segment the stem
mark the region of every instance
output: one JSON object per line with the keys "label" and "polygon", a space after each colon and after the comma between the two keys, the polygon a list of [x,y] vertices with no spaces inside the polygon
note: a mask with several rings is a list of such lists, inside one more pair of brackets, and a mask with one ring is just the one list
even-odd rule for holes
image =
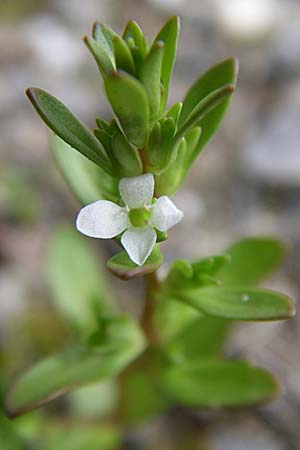
{"label": "stem", "polygon": [[147,338],[150,345],[156,346],[159,340],[153,325],[153,319],[156,303],[156,296],[160,288],[159,283],[157,276],[157,272],[155,271],[151,273],[144,276],[145,284],[145,289],[146,293],[145,298],[144,307],[141,318],[141,326]]}

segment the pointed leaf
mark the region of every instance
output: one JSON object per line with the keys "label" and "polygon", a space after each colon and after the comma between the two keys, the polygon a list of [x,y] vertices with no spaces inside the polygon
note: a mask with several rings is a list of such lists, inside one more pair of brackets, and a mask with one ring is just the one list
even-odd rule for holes
{"label": "pointed leaf", "polygon": [[147,96],[144,88],[141,83],[134,78],[127,74],[122,72],[108,74],[105,80],[105,88],[108,98],[115,113],[119,119],[125,134],[130,142],[138,147],[143,147],[147,138],[149,127],[149,108]]}
{"label": "pointed leaf", "polygon": [[124,136],[120,132],[116,132],[112,139],[112,153],[118,166],[118,174],[120,178],[137,176],[142,173],[142,163],[138,151],[133,147],[129,143]]}
{"label": "pointed leaf", "polygon": [[86,205],[100,199],[106,199],[117,203],[119,199],[118,185],[117,180],[113,178],[105,172],[97,165],[90,161],[78,152],[74,152],[70,146],[57,136],[53,135],[50,142],[53,156],[58,168],[62,174],[71,189],[82,205]]}
{"label": "pointed leaf", "polygon": [[92,38],[90,38],[86,36],[84,36],[83,40],[86,45],[94,57],[99,69],[102,76],[103,77],[108,73],[112,71],[116,70],[115,62],[111,59],[109,55],[101,45]]}
{"label": "pointed leaf", "polygon": [[116,36],[113,40],[113,48],[116,64],[117,69],[120,69],[125,71],[131,74],[131,75],[135,75],[136,72],[134,60],[128,46],[124,40],[118,36]]}
{"label": "pointed leaf", "polygon": [[104,24],[99,22],[95,22],[93,25],[92,32],[92,36],[99,46],[101,46],[108,56],[113,66],[115,66],[115,62],[113,48],[113,39],[119,36],[114,32],[111,28]]}
{"label": "pointed leaf", "polygon": [[111,174],[111,166],[104,149],[85,126],[57,99],[43,90],[36,88],[29,88],[26,92],[29,98],[37,112],[47,125],[62,139],[72,147],[81,153],[86,157],[98,165],[109,174]]}
{"label": "pointed leaf", "polygon": [[39,362],[25,373],[15,384],[6,398],[6,412],[10,417],[14,417],[38,407],[63,394],[77,387],[98,381],[105,380],[116,375],[144,350],[145,342],[140,330],[134,320],[127,316],[121,316],[106,319],[106,334],[98,345],[92,346],[78,346],[47,358]]}
{"label": "pointed leaf", "polygon": [[[199,123],[212,111],[220,105],[226,98],[231,96],[234,90],[234,85],[230,84],[227,84],[213,91],[205,97],[199,102],[183,125],[176,134],[175,139],[181,138],[186,132],[186,131],[195,126],[199,126]],[[195,154],[193,152],[190,163],[194,160]]]}
{"label": "pointed leaf", "polygon": [[132,262],[128,255],[124,250],[112,257],[107,261],[107,265],[110,271],[120,278],[126,280],[128,280],[137,276],[141,276],[154,271],[161,265],[163,261],[163,257],[160,251],[158,246],[156,245],[153,250],[151,254],[146,261],[143,266],[139,266]]}
{"label": "pointed leaf", "polygon": [[148,51],[149,44],[141,29],[136,21],[129,21],[126,26],[123,33],[122,37],[128,44],[131,50],[132,55],[135,62],[136,68],[138,72],[145,58]]}
{"label": "pointed leaf", "polygon": [[[238,64],[236,59],[232,58],[221,62],[211,68],[198,79],[188,91],[185,97],[181,114],[179,121],[179,127],[183,126],[186,121],[197,105],[209,94],[222,86],[229,84],[235,85],[236,83],[238,68]],[[197,124],[203,129],[203,131],[193,157],[193,160],[213,135],[217,129],[222,119],[229,104],[230,97],[226,98],[214,109]]]}
{"label": "pointed leaf", "polygon": [[176,56],[177,47],[179,35],[180,26],[179,17],[174,16],[170,18],[167,22],[162,28],[156,37],[154,43],[161,41],[165,44],[165,48],[163,56],[161,75],[161,77],[163,88],[163,94],[161,110],[162,111],[164,110],[167,102],[169,86],[171,76]]}
{"label": "pointed leaf", "polygon": [[175,122],[175,126],[177,127],[178,122],[182,108],[183,105],[182,102],[177,102],[179,103],[175,103],[168,111],[167,110],[166,117],[171,117],[173,118]]}
{"label": "pointed leaf", "polygon": [[288,297],[283,294],[264,289],[243,287],[212,287],[208,287],[187,289],[182,292],[178,290],[176,295],[174,291],[175,296],[181,300],[186,302],[200,311],[209,315],[231,319],[242,320],[275,320],[286,319],[294,316],[295,310],[292,302]]}
{"label": "pointed leaf", "polygon": [[185,365],[175,366],[166,369],[162,377],[162,383],[167,393],[180,403],[187,406],[196,407],[215,407],[228,406],[251,405],[271,400],[279,393],[279,387],[273,376],[268,372],[263,369],[254,367],[248,363],[243,361],[226,361],[205,360]]}
{"label": "pointed leaf", "polygon": [[148,97],[150,112],[150,116],[152,120],[155,120],[159,114],[161,107],[161,71],[162,63],[164,52],[164,43],[159,41],[153,45],[145,60],[142,65],[139,75],[139,77],[144,86],[147,93]]}
{"label": "pointed leaf", "polygon": [[226,250],[226,254],[230,256],[230,262],[223,267],[218,271],[217,276],[225,285],[251,285],[259,282],[275,269],[276,269],[281,262],[283,258],[285,250],[283,244],[278,240],[271,238],[264,238],[254,237],[244,239],[234,244],[228,249]]}

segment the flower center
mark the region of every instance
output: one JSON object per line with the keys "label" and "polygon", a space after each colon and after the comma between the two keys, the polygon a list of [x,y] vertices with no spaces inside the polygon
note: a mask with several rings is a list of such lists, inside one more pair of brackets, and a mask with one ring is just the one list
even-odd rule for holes
{"label": "flower center", "polygon": [[151,213],[146,207],[142,208],[137,208],[131,209],[128,213],[129,218],[132,225],[132,226],[137,227],[143,227],[147,225],[149,221]]}

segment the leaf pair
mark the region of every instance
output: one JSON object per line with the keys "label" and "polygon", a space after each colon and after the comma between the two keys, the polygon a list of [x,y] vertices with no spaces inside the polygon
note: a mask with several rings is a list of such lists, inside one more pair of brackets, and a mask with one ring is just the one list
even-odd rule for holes
{"label": "leaf pair", "polygon": [[253,238],[240,241],[225,253],[230,257],[222,256],[210,258],[191,264],[184,261],[178,261],[174,263],[164,284],[162,294],[165,300],[174,298],[184,302],[205,314],[228,319],[241,320],[274,320],[292,317],[295,313],[293,305],[289,298],[282,294],[268,290],[248,286],[256,283],[276,265],[282,256],[282,246],[276,240]]}
{"label": "leaf pair", "polygon": [[[167,151],[169,155],[167,159],[169,163],[165,168],[162,175],[157,177],[158,193],[164,192],[170,195],[176,191],[182,182],[190,167],[208,141],[216,131],[229,104],[231,96],[236,84],[238,67],[236,59],[228,59],[212,67],[197,80],[187,93],[183,102],[177,122],[177,131]],[[178,145],[180,141],[186,143],[181,145],[180,152]]]}

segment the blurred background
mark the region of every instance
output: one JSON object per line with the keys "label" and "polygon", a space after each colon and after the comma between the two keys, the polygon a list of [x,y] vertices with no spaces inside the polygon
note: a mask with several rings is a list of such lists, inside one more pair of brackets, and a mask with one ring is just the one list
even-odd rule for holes
{"label": "blurred background", "polygon": [[[0,300],[0,346],[1,392],[13,376],[33,361],[65,346],[72,338],[51,300],[47,259],[50,238],[56,228],[66,223],[72,224],[79,207],[52,161],[48,143],[48,132],[25,97],[24,89],[29,86],[37,86],[50,92],[59,98],[90,127],[94,127],[94,117],[101,116],[109,120],[111,111],[104,97],[97,67],[81,40],[82,35],[89,33],[93,21],[100,20],[120,32],[129,19],[136,19],[151,40],[169,15],[179,14],[181,18],[181,38],[169,96],[169,104],[181,100],[191,83],[212,64],[230,56],[237,56],[241,62],[238,88],[221,128],[194,166],[180,191],[176,194],[175,203],[185,212],[185,220],[173,230],[164,246],[165,260],[162,273],[169,262],[178,257],[197,258],[222,251],[234,240],[247,235],[271,235],[282,239],[288,247],[284,266],[265,284],[288,294],[297,302],[300,286],[300,39],[300,2],[296,0],[57,0],[0,0]],[[228,354],[245,356],[276,373],[284,381],[284,393],[278,400],[258,410],[221,412],[215,415],[197,413],[193,419],[205,424],[205,448],[213,450],[300,450],[300,360],[299,356],[300,338],[299,318],[281,323],[237,325],[228,346]],[[0,446],[3,450],[22,450],[21,437],[36,433],[35,449],[43,435],[42,418],[63,415],[71,401],[83,408],[81,397],[72,397],[11,423],[1,417]],[[168,448],[170,430],[166,419],[156,419],[148,425],[139,428],[140,437],[152,448]],[[131,293],[140,294],[142,287],[139,282],[126,283],[112,279],[120,309],[139,315],[139,304],[131,301]],[[113,242],[93,242],[100,262],[115,251]],[[76,439],[70,447],[53,444],[49,449],[84,450]]]}

